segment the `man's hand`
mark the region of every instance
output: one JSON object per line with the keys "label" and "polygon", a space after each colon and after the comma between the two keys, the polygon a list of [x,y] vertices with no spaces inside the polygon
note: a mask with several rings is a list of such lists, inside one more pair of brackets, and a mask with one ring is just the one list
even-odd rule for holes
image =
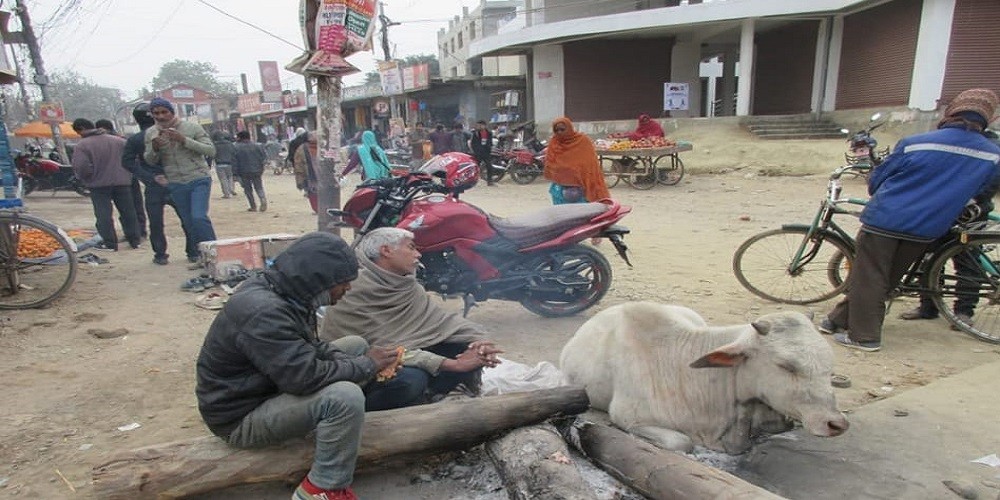
{"label": "man's hand", "polygon": [[441,371],[464,373],[483,367],[496,367],[500,362],[496,355],[504,352],[496,347],[492,341],[483,340],[474,342],[464,352],[454,359],[446,359],[441,365]]}
{"label": "man's hand", "polygon": [[162,134],[152,139],[152,146],[155,152],[165,147],[169,144],[169,139],[165,138]]}
{"label": "man's hand", "polygon": [[373,360],[376,366],[376,371],[380,371],[392,365],[396,362],[397,356],[396,348],[390,347],[371,347],[365,355]]}
{"label": "man's hand", "polygon": [[165,139],[178,144],[182,144],[186,141],[184,135],[179,132],[176,129],[170,128],[160,130],[159,137],[164,137]]}

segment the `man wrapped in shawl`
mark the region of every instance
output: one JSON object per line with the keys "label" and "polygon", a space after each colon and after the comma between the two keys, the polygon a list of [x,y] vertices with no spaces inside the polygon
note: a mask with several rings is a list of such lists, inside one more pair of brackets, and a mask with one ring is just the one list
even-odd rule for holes
{"label": "man wrapped in shawl", "polygon": [[365,130],[361,136],[361,144],[350,157],[348,164],[341,175],[346,176],[360,165],[362,169],[362,176],[363,180],[369,180],[389,177],[391,172],[390,167],[390,163],[385,152],[379,145],[375,133],[369,130]]}
{"label": "man wrapped in shawl", "polygon": [[422,379],[425,389],[421,397],[399,397],[391,407],[401,407],[439,400],[462,383],[467,393],[479,394],[482,367],[499,365],[496,355],[502,352],[491,341],[486,340],[483,328],[455,313],[446,311],[433,302],[414,275],[420,256],[413,242],[413,233],[400,228],[388,227],[374,230],[364,236],[356,249],[360,265],[359,278],[352,282],[351,292],[335,305],[327,308],[320,337],[331,341],[336,337],[356,335],[364,338],[372,345],[402,346],[406,349],[400,374],[412,384],[418,379]]}
{"label": "man wrapped in shawl", "polygon": [[638,119],[638,128],[627,137],[632,140],[637,140],[649,137],[665,137],[665,134],[660,124],[653,120],[651,118],[648,114],[641,114]]}
{"label": "man wrapped in shawl", "polygon": [[589,202],[595,202],[610,196],[593,142],[585,134],[575,131],[572,123],[567,117],[559,117],[552,124],[553,135],[548,146],[545,158],[544,176],[551,181],[550,192],[554,204]]}

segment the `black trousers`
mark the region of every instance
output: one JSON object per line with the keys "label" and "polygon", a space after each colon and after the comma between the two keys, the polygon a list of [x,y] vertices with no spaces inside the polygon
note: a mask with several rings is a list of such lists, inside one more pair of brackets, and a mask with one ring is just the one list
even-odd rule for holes
{"label": "black trousers", "polygon": [[126,239],[133,248],[140,243],[140,235],[130,185],[116,186],[90,187],[91,198],[96,220],[96,228],[106,247],[118,249],[118,237],[114,226],[113,211],[116,207],[119,213]]}
{"label": "black trousers", "polygon": [[262,180],[262,171],[261,173],[241,174],[240,177],[240,182],[248,202],[250,208],[256,208],[257,204],[253,195],[255,189],[261,203],[266,203],[266,195],[264,191]]}

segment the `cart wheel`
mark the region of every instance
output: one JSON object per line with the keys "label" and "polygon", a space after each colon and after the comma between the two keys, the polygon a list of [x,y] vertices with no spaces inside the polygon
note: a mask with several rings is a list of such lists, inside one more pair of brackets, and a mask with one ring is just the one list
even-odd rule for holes
{"label": "cart wheel", "polygon": [[653,163],[657,173],[657,182],[666,185],[677,185],[683,177],[684,173],[684,166],[682,160],[676,155],[663,155],[656,158]]}
{"label": "cart wheel", "polygon": [[643,190],[649,190],[657,184],[657,177],[656,172],[648,158],[634,159],[630,158],[631,162],[626,165],[622,177],[627,184],[636,189]]}
{"label": "cart wheel", "polygon": [[615,187],[619,182],[621,180],[622,166],[616,159],[604,157],[600,157],[600,161],[606,184],[609,189]]}

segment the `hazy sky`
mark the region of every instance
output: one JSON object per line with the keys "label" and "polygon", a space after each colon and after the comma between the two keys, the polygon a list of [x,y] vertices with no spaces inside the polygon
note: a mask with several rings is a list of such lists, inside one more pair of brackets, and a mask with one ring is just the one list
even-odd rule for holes
{"label": "hazy sky", "polygon": [[[301,50],[228,17],[204,4],[210,4],[243,20],[256,25],[300,47],[304,46],[298,20],[299,0],[78,0],[80,7],[70,16],[56,16],[60,6],[77,3],[71,0],[27,0],[32,23],[40,36],[46,71],[73,69],[98,84],[121,89],[127,98],[134,97],[136,91],[150,83],[164,63],[176,59],[211,62],[218,68],[220,80],[238,83],[240,73],[247,73],[251,91],[260,89],[257,60],[276,60],[281,68],[299,54]],[[463,5],[473,9],[480,0],[385,0],[385,13],[392,21],[404,23],[391,27],[389,33],[396,57],[420,54],[436,54],[436,33],[453,16],[461,14]],[[358,53],[347,59],[364,73],[375,69],[375,60],[384,58],[377,38],[374,51]],[[282,70],[284,88],[300,89],[304,87],[301,76]],[[354,75],[344,79],[348,85],[361,83],[363,76]],[[12,1],[0,2],[6,10]]]}

